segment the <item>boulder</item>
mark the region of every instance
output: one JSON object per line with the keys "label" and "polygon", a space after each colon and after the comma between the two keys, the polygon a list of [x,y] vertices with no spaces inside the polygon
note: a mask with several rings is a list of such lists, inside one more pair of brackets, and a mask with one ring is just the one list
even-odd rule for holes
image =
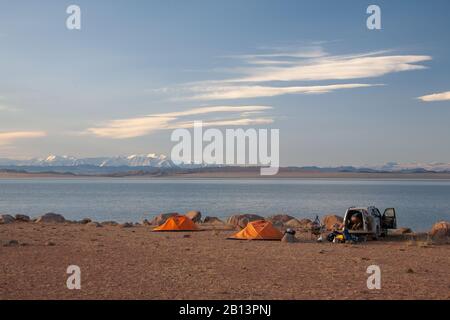
{"label": "boulder", "polygon": [[206,218],[205,216],[203,223],[218,224],[225,224],[225,222],[224,222],[218,218],[217,217],[213,217],[207,216]]}
{"label": "boulder", "polygon": [[434,239],[438,240],[447,239],[450,235],[450,223],[445,221],[441,221],[433,225],[432,229],[430,230],[429,235]]}
{"label": "boulder", "polygon": [[201,222],[201,212],[199,211],[190,211],[186,213],[186,216],[192,220],[193,222],[197,223]]}
{"label": "boulder", "polygon": [[266,220],[271,222],[272,224],[282,226],[289,221],[296,218],[293,217],[285,214],[276,214],[278,215],[273,215],[268,217]]}
{"label": "boulder", "polygon": [[311,227],[312,221],[309,219],[303,219],[299,220],[294,218],[286,222],[284,225],[289,228],[299,228],[306,229]]}
{"label": "boulder", "polygon": [[18,214],[15,215],[15,220],[19,222],[30,222],[30,217],[26,215]]}
{"label": "boulder", "polygon": [[322,218],[322,223],[325,227],[327,231],[328,230],[330,231],[336,228],[336,227],[340,228],[342,226],[343,222],[343,217],[336,215],[327,215]]}
{"label": "boulder", "polygon": [[9,224],[15,222],[15,220],[13,216],[6,214],[2,214],[4,215],[0,215],[0,224]]}
{"label": "boulder", "polygon": [[228,218],[227,223],[235,227],[238,227],[242,229],[246,227],[249,222],[259,220],[264,220],[264,218],[258,215],[252,214],[243,214],[239,215],[234,215]]}
{"label": "boulder", "polygon": [[53,213],[46,213],[38,218],[36,221],[36,223],[62,223],[66,222],[66,220],[62,215]]}
{"label": "boulder", "polygon": [[294,234],[289,233],[285,233],[281,241],[287,243],[294,243],[298,242],[298,240],[295,236]]}
{"label": "boulder", "polygon": [[165,223],[167,219],[173,216],[179,215],[179,213],[162,213],[155,217],[151,222],[152,225],[156,225],[159,226]]}

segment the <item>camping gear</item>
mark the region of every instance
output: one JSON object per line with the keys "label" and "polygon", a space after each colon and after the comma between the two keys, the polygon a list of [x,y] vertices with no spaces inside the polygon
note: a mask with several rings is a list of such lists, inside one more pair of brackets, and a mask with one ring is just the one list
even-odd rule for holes
{"label": "camping gear", "polygon": [[270,222],[263,220],[253,221],[248,223],[246,227],[232,236],[228,237],[228,239],[241,240],[280,240],[283,238],[283,234],[270,223]]}
{"label": "camping gear", "polygon": [[185,216],[180,215],[176,215],[176,216],[169,217],[164,224],[153,229],[154,232],[159,232],[190,231],[198,231],[200,230],[195,224],[192,220]]}
{"label": "camping gear", "polygon": [[285,233],[293,235],[297,234],[296,233],[296,231],[290,228],[286,229]]}
{"label": "camping gear", "polygon": [[333,242],[338,243],[343,243],[345,242],[345,238],[344,235],[340,234],[339,234],[337,235],[336,235]]}
{"label": "camping gear", "polygon": [[318,236],[321,235],[323,229],[319,218],[317,214],[315,219],[311,224],[311,231],[312,235]]}

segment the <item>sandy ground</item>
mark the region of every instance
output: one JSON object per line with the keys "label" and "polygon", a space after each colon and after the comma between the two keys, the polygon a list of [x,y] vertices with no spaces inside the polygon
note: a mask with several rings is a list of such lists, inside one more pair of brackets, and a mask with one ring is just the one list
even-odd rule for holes
{"label": "sandy ground", "polygon": [[[75,224],[57,224],[15,223],[0,226],[0,239],[4,245],[9,240],[19,240],[19,246],[0,246],[0,299],[343,299],[450,299],[450,245],[425,245],[421,242],[403,241],[381,241],[355,245],[345,244],[315,243],[305,234],[301,243],[289,244],[280,242],[236,241],[224,239],[233,231],[214,230],[192,233],[152,233],[149,226],[123,228],[110,226],[98,228],[91,226]],[[68,290],[66,286],[67,275],[66,270],[69,265],[78,265],[81,269],[81,290]],[[381,267],[381,290],[368,290],[366,283],[368,275],[366,271],[367,267],[375,264]]]}

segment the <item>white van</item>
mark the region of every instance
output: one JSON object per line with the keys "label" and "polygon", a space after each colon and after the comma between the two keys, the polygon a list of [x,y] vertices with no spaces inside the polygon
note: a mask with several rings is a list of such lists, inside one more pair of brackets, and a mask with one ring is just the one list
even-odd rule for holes
{"label": "white van", "polygon": [[385,236],[388,229],[397,229],[396,213],[394,208],[389,208],[384,211],[383,216],[377,208],[373,206],[368,207],[350,207],[346,212],[344,218],[344,228],[351,234],[366,236],[370,236],[375,239],[381,236]]}

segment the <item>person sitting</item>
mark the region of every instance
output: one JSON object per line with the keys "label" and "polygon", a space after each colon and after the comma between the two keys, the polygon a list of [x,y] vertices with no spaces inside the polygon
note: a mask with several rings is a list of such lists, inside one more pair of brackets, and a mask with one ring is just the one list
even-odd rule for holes
{"label": "person sitting", "polygon": [[352,230],[362,230],[363,228],[362,220],[359,214],[355,214],[351,216],[349,227]]}

